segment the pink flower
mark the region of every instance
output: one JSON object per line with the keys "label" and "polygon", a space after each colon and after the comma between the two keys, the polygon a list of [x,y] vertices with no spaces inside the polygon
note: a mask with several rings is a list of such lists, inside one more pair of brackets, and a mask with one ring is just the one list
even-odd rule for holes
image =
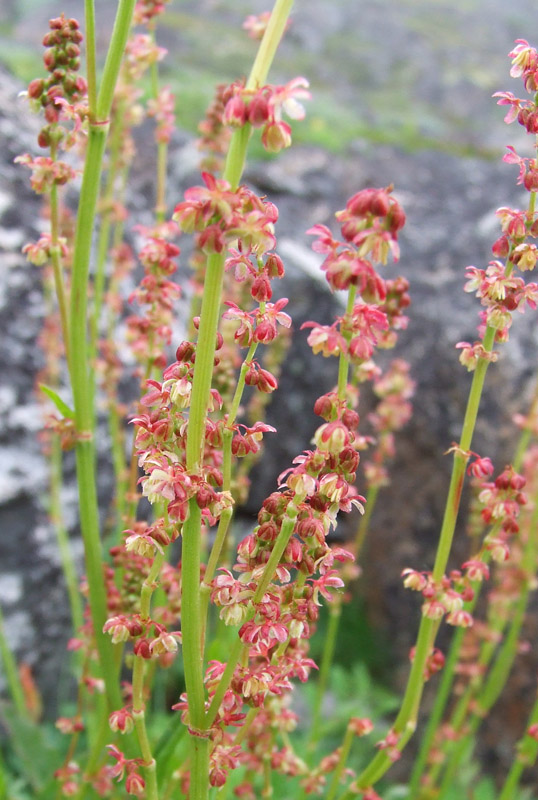
{"label": "pink flower", "polygon": [[134,721],[131,713],[127,708],[123,708],[111,713],[109,717],[109,726],[113,732],[118,732],[122,734],[129,733],[134,729]]}
{"label": "pink flower", "polygon": [[242,28],[247,31],[248,35],[253,39],[258,40],[262,38],[272,13],[267,11],[256,15],[249,15],[242,24]]}
{"label": "pink flower", "polygon": [[304,77],[296,77],[283,86],[275,87],[272,92],[270,99],[270,106],[273,112],[275,120],[278,122],[283,111],[289,118],[296,120],[302,120],[305,116],[305,111],[304,107],[300,101],[311,99],[311,93],[308,91],[309,83]]}

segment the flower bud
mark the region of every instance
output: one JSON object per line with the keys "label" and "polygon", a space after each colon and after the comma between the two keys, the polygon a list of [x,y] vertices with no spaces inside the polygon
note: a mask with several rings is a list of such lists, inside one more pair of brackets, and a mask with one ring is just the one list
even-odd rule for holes
{"label": "flower bud", "polygon": [[247,109],[248,120],[253,127],[260,127],[266,124],[269,118],[269,107],[267,99],[260,92],[251,99]]}
{"label": "flower bud", "polygon": [[262,135],[262,141],[263,145],[268,152],[277,152],[290,146],[291,144],[291,127],[285,122],[274,123],[267,124]]}
{"label": "flower bud", "polygon": [[227,102],[224,111],[223,118],[224,124],[234,127],[240,127],[244,126],[247,119],[247,109],[243,100],[240,95],[236,95]]}

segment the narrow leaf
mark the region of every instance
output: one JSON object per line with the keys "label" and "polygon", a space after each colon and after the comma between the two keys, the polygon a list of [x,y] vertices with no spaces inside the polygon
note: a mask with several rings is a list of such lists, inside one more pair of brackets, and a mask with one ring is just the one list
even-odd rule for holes
{"label": "narrow leaf", "polygon": [[54,390],[43,384],[39,384],[41,391],[53,402],[57,409],[62,415],[64,418],[75,419],[75,413],[62,399]]}

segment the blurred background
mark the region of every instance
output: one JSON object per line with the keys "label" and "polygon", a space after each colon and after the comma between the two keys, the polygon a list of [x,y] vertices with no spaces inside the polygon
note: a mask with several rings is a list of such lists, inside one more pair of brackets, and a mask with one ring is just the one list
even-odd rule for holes
{"label": "blurred background", "polygon": [[[313,0],[295,3],[292,27],[282,45],[272,79],[285,80],[298,73],[310,79],[313,95],[308,117],[295,139],[341,151],[359,138],[374,143],[389,143],[408,150],[431,148],[446,152],[487,155],[502,143],[502,125],[499,137],[499,114],[489,96],[506,82],[506,55],[516,38],[531,37],[537,11],[531,0],[506,3],[501,0],[456,0],[450,3],[439,0]],[[201,0],[197,2],[176,0],[169,5],[166,26],[160,31],[160,42],[169,49],[165,76],[176,92],[181,123],[193,132],[211,97],[215,81],[232,81],[249,70],[255,44],[247,45],[240,24],[247,15],[267,9],[266,0]],[[25,82],[33,78],[40,66],[40,41],[48,21],[63,6],[53,0],[2,0],[0,7],[0,60]],[[105,46],[116,3],[96,0],[101,46]],[[64,13],[82,19],[82,0],[69,0]]]}

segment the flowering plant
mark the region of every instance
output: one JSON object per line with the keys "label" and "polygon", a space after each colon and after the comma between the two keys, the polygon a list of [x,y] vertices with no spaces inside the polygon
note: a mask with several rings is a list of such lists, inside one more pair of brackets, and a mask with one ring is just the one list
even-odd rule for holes
{"label": "flowering plant", "polygon": [[[507,679],[536,571],[536,446],[538,401],[516,421],[523,433],[512,464],[499,471],[471,447],[486,372],[509,335],[514,311],[536,310],[538,286],[525,278],[536,265],[535,161],[509,148],[505,161],[516,164],[529,198],[527,210],[499,209],[501,232],[487,268],[468,267],[465,291],[475,292],[482,306],[476,342],[459,342],[460,361],[473,375],[460,441],[450,446],[453,467],[433,570],[404,569],[403,586],[421,594],[422,615],[399,713],[355,770],[349,764],[352,747],[384,723],[361,712],[366,700],[358,696],[340,743],[320,756],[322,699],[329,682],[344,588],[359,575],[368,523],[380,489],[387,485],[396,434],[410,417],[413,385],[406,362],[397,358],[383,369],[375,360],[378,349],[390,349],[407,325],[408,283],[404,277],[382,277],[388,261],[400,260],[399,236],[406,218],[393,187],[359,188],[335,216],[339,232],[320,222],[309,229],[331,291],[345,292],[345,307],[330,325],[308,320],[303,326],[314,354],[338,358],[337,386],[314,401],[314,413],[321,419],[310,445],[281,471],[275,490],[264,500],[253,528],[237,543],[233,535],[234,515],[248,495],[250,470],[262,453],[264,435],[276,433],[265,417],[267,397],[277,391],[291,325],[287,298],[274,298],[273,282],[284,277],[285,264],[277,251],[278,208],[241,181],[250,138],[259,127],[264,148],[273,154],[291,145],[292,128],[285,118],[301,120],[309,84],[302,76],[277,87],[267,83],[269,69],[289,17],[291,0],[277,0],[271,14],[248,18],[244,27],[261,43],[249,79],[220,88],[201,128],[203,160],[199,184],[189,188],[168,214],[165,163],[175,120],[171,89],[160,88],[158,64],[166,53],[156,43],[157,20],[165,11],[165,2],[127,0],[120,4],[101,81],[97,81],[93,3],[87,2],[85,29],[87,78],[79,77],[81,26],[61,14],[44,37],[46,77],[30,82],[27,99],[45,118],[37,143],[48,155],[22,154],[17,161],[31,170],[31,187],[46,198],[50,229],[24,248],[30,262],[43,267],[48,295],[57,298],[41,340],[47,358],[40,388],[57,413],[46,425],[52,468],[51,506],[55,511],[74,628],[69,644],[78,686],[75,709],[56,721],[67,741],[50,783],[42,782],[33,796],[168,797],[267,797],[285,780],[285,796],[379,799],[378,785],[416,731],[425,682],[438,681],[437,695],[408,785],[395,788],[400,798],[447,798],[479,725]],[[137,258],[144,273],[128,299],[139,309],[124,320],[121,286],[136,261],[124,238],[126,176],[135,154],[131,130],[144,113],[154,119],[158,169],[153,224],[135,231],[142,241]],[[58,505],[62,450],[75,448],[85,575],[79,588]],[[102,525],[96,487],[97,397],[105,400],[116,486],[113,522]],[[448,567],[466,474],[477,486],[469,556],[458,569]],[[191,308],[184,341],[175,337],[176,303],[184,288],[174,280],[182,235],[193,235]],[[523,769],[538,753],[538,709],[535,705],[499,798],[515,798]],[[20,716],[32,724],[31,679],[18,676],[6,640],[1,642],[11,696]],[[123,325],[140,391],[130,410],[127,432],[119,390],[124,369],[117,333]],[[537,93],[538,54],[522,39],[511,53],[513,77],[522,77],[529,93]],[[299,717],[289,698],[318,668],[317,693],[307,716],[312,728],[304,750]],[[536,134],[536,96],[524,101],[502,92],[499,100],[529,133]],[[310,656],[309,643],[325,604],[330,608],[330,623],[320,665]],[[369,381],[377,402],[370,418],[372,436],[360,432],[359,391]],[[342,514],[359,513],[356,538],[340,547],[331,536]],[[64,203],[65,188],[83,168],[75,225]],[[442,621],[456,629],[447,656],[435,644]],[[481,587],[491,586],[484,622],[475,613]],[[153,92],[144,109],[138,83],[148,69]],[[461,684],[448,723],[442,723],[456,674]],[[181,663],[172,683],[177,696],[168,703],[166,671]],[[62,362],[73,400],[62,399]],[[91,238],[99,218],[95,255]],[[168,713],[157,712],[164,695]]]}

